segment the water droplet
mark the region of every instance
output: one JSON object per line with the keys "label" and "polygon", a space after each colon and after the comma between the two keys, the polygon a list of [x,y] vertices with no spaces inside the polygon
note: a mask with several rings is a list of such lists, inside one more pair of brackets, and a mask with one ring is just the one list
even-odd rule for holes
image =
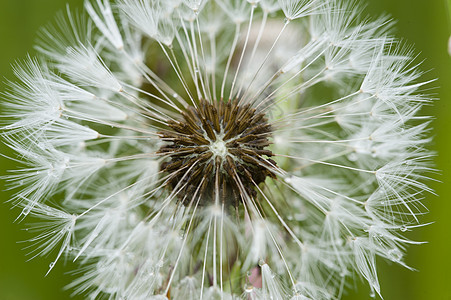
{"label": "water droplet", "polygon": [[408,230],[407,226],[405,225],[403,225],[400,227],[400,231],[405,232]]}
{"label": "water droplet", "polygon": [[29,206],[25,207],[22,211],[22,213],[25,217],[26,216],[30,213],[31,209],[31,207],[27,207]]}
{"label": "water droplet", "polygon": [[372,290],[369,295],[371,298],[375,298],[376,296],[375,292],[376,291]]}
{"label": "water droplet", "polygon": [[51,262],[49,265],[50,270],[51,269],[55,266],[55,262]]}
{"label": "water droplet", "polygon": [[348,160],[353,161],[353,162],[358,160],[358,157],[356,153],[349,153],[351,154],[347,155]]}
{"label": "water droplet", "polygon": [[400,261],[402,259],[403,255],[399,249],[395,248],[396,249],[392,249],[388,251],[388,254],[390,258],[394,261]]}
{"label": "water droplet", "polygon": [[162,268],[164,264],[162,260],[159,260],[159,261],[156,265],[157,268]]}

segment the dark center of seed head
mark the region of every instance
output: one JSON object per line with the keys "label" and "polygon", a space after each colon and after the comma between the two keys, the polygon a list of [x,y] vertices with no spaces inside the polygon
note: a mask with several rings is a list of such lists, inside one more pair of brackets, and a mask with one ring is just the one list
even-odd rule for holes
{"label": "dark center of seed head", "polygon": [[182,115],[183,119],[179,121],[168,121],[169,130],[160,132],[160,137],[169,144],[159,148],[159,153],[167,157],[167,161],[161,164],[161,169],[167,177],[167,184],[182,204],[187,205],[198,203],[203,205],[217,201],[231,205],[238,206],[247,196],[256,197],[256,186],[264,181],[267,176],[276,177],[272,170],[276,167],[276,162],[266,157],[270,157],[274,154],[265,147],[270,146],[271,127],[263,113],[259,113],[249,105],[239,105],[236,100],[225,103],[221,101],[211,103],[202,99],[196,107],[190,105]]}

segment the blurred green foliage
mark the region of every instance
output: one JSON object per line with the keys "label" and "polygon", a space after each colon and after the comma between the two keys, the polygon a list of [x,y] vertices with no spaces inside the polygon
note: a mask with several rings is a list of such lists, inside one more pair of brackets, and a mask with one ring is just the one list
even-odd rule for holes
{"label": "blurred green foliage", "polygon": [[[25,255],[30,252],[23,248],[30,244],[19,242],[31,238],[30,234],[23,230],[24,224],[13,223],[20,211],[16,209],[11,209],[10,203],[3,203],[10,198],[10,192],[1,192],[0,201],[0,294],[0,300],[59,300],[70,299],[71,292],[62,290],[70,281],[71,277],[65,274],[69,269],[60,262],[49,275],[45,277],[49,265],[53,257],[34,259],[27,262],[30,257]],[[5,78],[13,79],[11,64],[17,60],[22,59],[29,53],[35,53],[33,45],[37,37],[37,32],[39,28],[53,20],[57,11],[65,10],[66,1],[58,0],[0,0],[0,73],[1,79],[0,90],[5,91]],[[0,156],[0,176],[4,175],[8,169],[17,169],[17,164]],[[82,8],[83,0],[68,1],[74,7]],[[10,153],[2,143],[0,149],[1,154],[9,155]],[[0,183],[0,189],[3,190],[3,179]],[[82,296],[74,299],[83,299]]]}
{"label": "blurred green foliage", "polygon": [[[438,99],[433,106],[424,108],[424,114],[434,116],[433,128],[434,141],[431,147],[438,152],[436,164],[441,173],[435,177],[443,183],[433,182],[433,186],[439,196],[428,195],[424,202],[431,212],[421,220],[434,223],[413,232],[409,237],[416,240],[429,242],[428,244],[410,247],[406,262],[420,272],[412,272],[401,267],[379,262],[379,275],[385,300],[409,299],[414,300],[451,300],[451,231],[450,202],[451,184],[450,180],[451,162],[449,152],[451,133],[451,62],[448,52],[448,40],[450,33],[449,7],[451,7],[451,0],[435,0],[431,1],[419,0],[367,0],[367,13],[375,17],[386,12],[396,20],[395,35],[403,38],[407,44],[413,44],[425,73],[424,80],[438,78],[424,93],[431,93]],[[10,205],[1,203],[0,208],[0,300],[35,300],[70,299],[70,291],[66,291],[62,288],[72,279],[68,273],[73,265],[65,266],[61,261],[48,276],[44,276],[53,257],[39,258],[26,262],[26,250],[22,250],[27,244],[17,243],[31,237],[23,229],[23,224],[15,224],[14,220],[20,211],[14,209],[10,210]],[[61,0],[1,0],[0,13],[0,75],[4,78],[12,78],[11,62],[25,57],[27,53],[34,53],[33,47],[37,31],[40,27],[53,20],[56,12],[65,9],[66,1],[73,7],[82,8],[82,0],[65,1]],[[361,299],[369,299],[369,289],[363,284],[357,284],[344,296],[344,300]],[[0,175],[4,175],[8,169],[15,169],[17,164],[0,156]],[[9,191],[1,192],[1,202],[7,201],[10,195]],[[9,153],[4,145],[0,145],[0,152],[6,155]],[[2,82],[0,90],[4,90],[5,86]],[[72,299],[83,299],[83,297],[76,297]]]}

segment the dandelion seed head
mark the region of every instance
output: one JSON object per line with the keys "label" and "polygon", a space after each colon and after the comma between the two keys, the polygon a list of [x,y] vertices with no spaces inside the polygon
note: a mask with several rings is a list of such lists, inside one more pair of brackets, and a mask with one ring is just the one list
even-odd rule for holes
{"label": "dandelion seed head", "polygon": [[406,267],[407,244],[420,244],[406,239],[403,234],[420,226],[425,209],[421,202],[424,192],[432,192],[427,184],[430,162],[428,118],[419,115],[422,106],[430,101],[412,50],[404,48],[390,33],[390,23],[386,18],[360,20],[363,11],[355,1],[291,0],[178,0],[164,1],[98,0],[85,2],[86,17],[70,13],[53,28],[42,30],[36,59],[29,57],[15,66],[16,79],[5,94],[5,121],[1,135],[23,165],[5,179],[16,192],[10,201],[23,210],[18,219],[37,218],[42,221],[30,229],[38,235],[30,240],[32,257],[56,254],[48,268],[53,269],[63,256],[81,264],[68,288],[91,299],[253,299],[300,299],[323,300],[339,299],[350,281],[360,277],[368,282],[370,294],[383,294],[375,262],[380,258]]}

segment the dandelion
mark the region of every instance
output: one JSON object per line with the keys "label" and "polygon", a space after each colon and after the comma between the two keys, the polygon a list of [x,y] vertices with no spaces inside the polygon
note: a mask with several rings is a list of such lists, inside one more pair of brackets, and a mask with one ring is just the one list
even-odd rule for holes
{"label": "dandelion", "polygon": [[69,288],[92,299],[339,299],[352,278],[360,277],[368,282],[372,295],[381,294],[375,259],[381,258],[407,267],[403,260],[407,244],[417,244],[402,236],[405,232],[420,226],[419,216],[423,214],[422,193],[431,190],[425,185],[431,153],[424,147],[428,142],[428,119],[417,114],[430,98],[420,93],[424,86],[412,54],[391,36],[387,18],[359,20],[363,12],[354,1],[326,0],[117,0],[86,1],[84,14],[68,13],[53,26],[42,30],[37,55],[15,65],[16,82],[11,82],[4,105],[7,122],[3,127],[3,138],[24,166],[5,178],[16,193],[10,202],[23,209],[18,219],[33,218],[41,219],[32,228],[37,234],[31,244],[33,256],[53,256],[49,270],[64,257],[80,263]]}

